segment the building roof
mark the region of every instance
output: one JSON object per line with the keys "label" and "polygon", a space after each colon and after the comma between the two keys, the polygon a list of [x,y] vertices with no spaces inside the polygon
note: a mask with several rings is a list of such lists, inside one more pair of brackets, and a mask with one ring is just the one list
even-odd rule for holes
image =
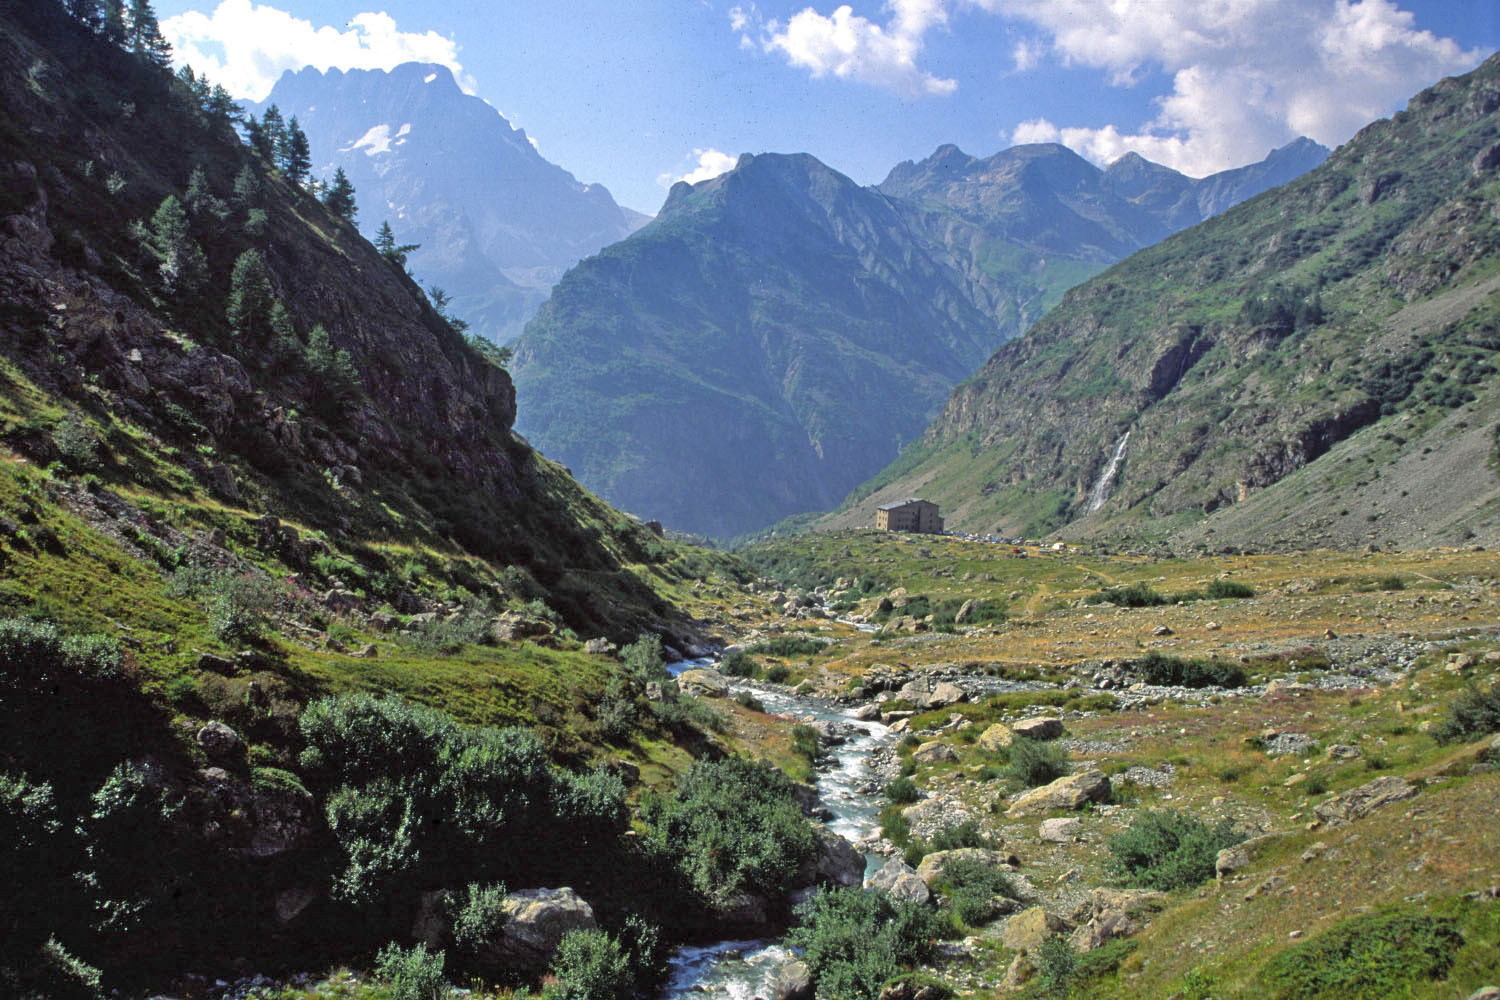
{"label": "building roof", "polygon": [[876,509],[880,510],[891,510],[917,503],[931,503],[921,498],[908,498],[883,505],[881,505]]}

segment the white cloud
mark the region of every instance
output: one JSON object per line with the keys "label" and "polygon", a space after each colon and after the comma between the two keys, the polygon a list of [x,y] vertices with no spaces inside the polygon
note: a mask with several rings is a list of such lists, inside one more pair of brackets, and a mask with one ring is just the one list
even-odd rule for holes
{"label": "white cloud", "polygon": [[741,48],[753,46],[748,29],[753,25],[761,34],[760,47],[767,52],[778,52],[792,65],[809,70],[813,77],[833,76],[878,86],[904,96],[944,96],[957,90],[956,80],[937,77],[916,65],[926,31],[947,22],[946,0],[887,0],[890,19],[884,26],[854,13],[850,4],[841,5],[826,17],[809,6],[791,17],[784,25],[775,20],[762,21],[754,7],[731,9],[731,29],[741,32]]}
{"label": "white cloud", "polygon": [[663,187],[669,187],[682,180],[692,185],[716,177],[733,169],[738,161],[738,157],[712,148],[706,149],[694,149],[692,154],[696,161],[696,166],[688,172],[681,174],[665,173],[658,176],[657,181]]}
{"label": "white cloud", "polygon": [[1103,70],[1111,86],[1136,87],[1150,70],[1171,73],[1171,90],[1153,98],[1158,112],[1151,121],[1132,129],[1118,126],[1057,128],[1045,120],[1023,122],[1010,134],[1013,141],[1036,141],[1051,128],[1054,139],[1103,164],[1131,150],[1195,176],[1257,160],[1272,148],[1303,134],[1334,147],[1371,120],[1390,114],[1411,95],[1445,75],[1465,71],[1480,61],[1481,52],[1463,50],[1456,42],[1416,28],[1414,16],[1389,0],[1334,0],[1316,5],[1302,0],[1229,0],[1213,4],[1186,0],[964,0],[996,14],[1028,22],[1050,36],[1052,51],[1066,64]]}
{"label": "white cloud", "polygon": [[403,62],[431,62],[449,67],[466,91],[473,92],[473,81],[462,71],[455,42],[432,31],[417,33],[398,30],[395,20],[383,12],[357,13],[342,30],[331,26],[319,26],[269,5],[258,5],[249,0],[222,0],[210,15],[192,10],[163,20],[162,32],[173,47],[177,64],[188,63],[237,97],[263,101],[282,72],[312,66],[321,69],[389,69]]}

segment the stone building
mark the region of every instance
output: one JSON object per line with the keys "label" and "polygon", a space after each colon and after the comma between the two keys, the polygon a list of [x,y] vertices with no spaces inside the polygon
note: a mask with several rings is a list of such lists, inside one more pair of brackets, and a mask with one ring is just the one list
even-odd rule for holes
{"label": "stone building", "polygon": [[877,507],[876,527],[881,530],[941,534],[944,529],[944,523],[937,504],[920,498],[909,498]]}

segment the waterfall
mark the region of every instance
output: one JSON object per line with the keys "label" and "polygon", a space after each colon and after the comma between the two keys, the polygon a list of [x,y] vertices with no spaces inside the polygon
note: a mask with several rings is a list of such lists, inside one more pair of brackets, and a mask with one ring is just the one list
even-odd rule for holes
{"label": "waterfall", "polygon": [[1087,512],[1091,514],[1101,509],[1109,498],[1120,464],[1123,459],[1131,431],[1126,431],[1117,444],[1112,457],[1097,481],[1091,493]]}

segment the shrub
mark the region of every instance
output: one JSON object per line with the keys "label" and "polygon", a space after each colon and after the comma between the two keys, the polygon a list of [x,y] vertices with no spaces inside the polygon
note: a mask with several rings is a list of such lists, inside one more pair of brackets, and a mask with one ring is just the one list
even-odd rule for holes
{"label": "shrub", "polygon": [[735,759],[716,761],[700,759],[681,777],[672,796],[648,794],[641,808],[649,848],[679,871],[694,893],[709,906],[722,906],[743,890],[778,899],[790,888],[801,864],[813,855],[814,834],[798,803],[793,781],[767,765]]}
{"label": "shrub", "polygon": [[811,726],[800,724],[793,727],[791,734],[791,750],[809,761],[815,761],[819,753],[819,739],[817,731]]}
{"label": "shrub", "polygon": [[505,918],[503,906],[506,890],[503,884],[483,886],[472,882],[467,888],[465,900],[457,906],[452,925],[454,940],[461,950],[472,953],[480,948],[495,935],[504,924]]}
{"label": "shrub", "polygon": [[1051,743],[1024,738],[1016,738],[1009,749],[1008,774],[1028,787],[1035,787],[1047,784],[1065,775],[1068,771],[1067,756],[1061,749]]}
{"label": "shrub", "polygon": [[938,923],[931,909],[919,904],[893,901],[882,891],[865,892],[855,888],[840,888],[822,892],[798,909],[799,925],[786,935],[787,944],[804,950],[804,957],[816,987],[817,997],[833,1000],[866,1000],[879,994],[881,985],[903,970],[930,957],[932,941],[938,934]]}
{"label": "shrub", "polygon": [[558,982],[548,993],[557,1000],[631,1000],[634,994],[634,979],[627,954],[618,941],[601,930],[576,929],[564,935],[553,957],[552,970]]}
{"label": "shrub", "polygon": [[1132,885],[1165,891],[1195,886],[1213,877],[1217,852],[1244,840],[1244,835],[1236,831],[1227,818],[1212,826],[1190,814],[1174,810],[1148,810],[1134,821],[1128,829],[1110,839],[1111,867],[1116,875]]}
{"label": "shrub", "polygon": [[390,1000],[443,1000],[450,995],[450,989],[444,977],[444,955],[441,951],[429,953],[425,944],[419,944],[407,951],[393,942],[381,951],[377,958],[375,976],[391,986]]}
{"label": "shrub", "polygon": [[1406,585],[1404,579],[1398,575],[1389,575],[1381,578],[1376,582],[1377,588],[1384,591],[1400,591],[1405,589]]}
{"label": "shrub", "polygon": [[1038,982],[1043,994],[1052,997],[1061,997],[1066,995],[1073,980],[1077,978],[1079,959],[1066,938],[1061,935],[1053,934],[1043,940],[1037,955]]}
{"label": "shrub", "polygon": [[811,656],[821,652],[831,644],[827,641],[787,636],[761,642],[748,647],[746,653],[753,655],[763,655],[783,657]]}
{"label": "shrub", "polygon": [[635,643],[628,644],[621,651],[621,659],[627,676],[634,682],[642,686],[648,682],[667,680],[670,676],[664,665],[662,642],[660,636],[653,633],[642,633]]}
{"label": "shrub", "polygon": [[886,785],[884,793],[888,801],[898,804],[909,804],[918,801],[920,797],[920,789],[909,777],[901,776]]}
{"label": "shrub", "polygon": [[991,849],[998,845],[993,839],[983,834],[977,821],[972,819],[939,831],[929,843],[929,852],[953,850],[963,848],[980,848]]}
{"label": "shrub", "polygon": [[750,656],[743,652],[735,652],[723,658],[719,666],[720,672],[728,676],[748,678],[754,678],[759,672],[759,667]]}
{"label": "shrub", "polygon": [[1473,685],[1468,686],[1458,694],[1450,704],[1443,719],[1434,731],[1435,738],[1441,743],[1448,743],[1476,738],[1494,732],[1500,732],[1500,682],[1494,682],[1486,692]]}
{"label": "shrub", "polygon": [[1208,585],[1206,593],[1209,599],[1245,599],[1252,598],[1256,595],[1253,587],[1239,582],[1226,580],[1214,580]]}
{"label": "shrub", "polygon": [[415,630],[408,640],[415,648],[452,655],[458,653],[465,645],[484,645],[493,643],[491,625],[495,616],[493,607],[487,602],[466,603],[456,615],[436,617]]}
{"label": "shrub", "polygon": [[960,857],[944,864],[940,889],[949,897],[955,913],[966,925],[979,926],[989,921],[994,914],[992,900],[995,895],[1015,896],[1015,888],[1003,872],[976,859]]}
{"label": "shrub", "polygon": [[98,439],[86,420],[77,413],[69,412],[58,422],[51,435],[53,443],[69,468],[76,472],[88,472],[100,468]]}
{"label": "shrub", "polygon": [[790,669],[781,664],[773,664],[765,669],[764,674],[766,680],[772,683],[781,683],[785,681],[790,674]]}
{"label": "shrub", "polygon": [[766,706],[753,692],[747,689],[741,689],[734,694],[734,702],[752,711],[763,713],[766,711]]}
{"label": "shrub", "polygon": [[1422,912],[1392,911],[1351,918],[1274,956],[1257,977],[1269,1000],[1334,1000],[1346,997],[1406,996],[1415,984],[1443,979],[1449,972],[1464,941],[1453,919]]}
{"label": "shrub", "polygon": [[1169,600],[1144,583],[1136,583],[1126,586],[1102,590],[1086,599],[1090,604],[1110,603],[1120,607],[1144,607],[1165,605]]}
{"label": "shrub", "polygon": [[1211,686],[1235,688],[1244,686],[1248,680],[1246,673],[1240,665],[1221,660],[1190,660],[1152,652],[1134,664],[1147,684],[1196,688]]}

